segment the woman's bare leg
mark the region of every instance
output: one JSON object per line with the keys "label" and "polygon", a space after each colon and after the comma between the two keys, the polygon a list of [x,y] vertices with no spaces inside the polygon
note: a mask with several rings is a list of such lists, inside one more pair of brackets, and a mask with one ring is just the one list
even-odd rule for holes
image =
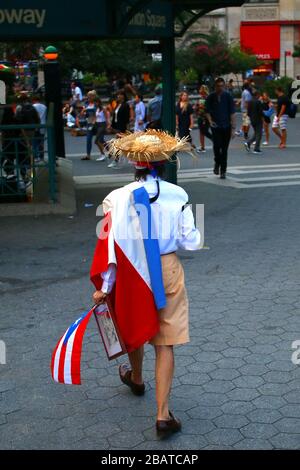
{"label": "woman's bare leg", "polygon": [[173,346],[155,346],[156,360],[156,366],[155,370],[156,378],[156,389],[157,411],[157,420],[169,420],[169,397],[171,389],[173,379],[174,371],[174,357]]}
{"label": "woman's bare leg", "polygon": [[269,128],[269,124],[265,122],[264,122],[265,138],[266,142],[270,143],[269,142],[270,136]]}
{"label": "woman's bare leg", "polygon": [[142,345],[141,347],[132,352],[128,354],[129,359],[132,370],[131,378],[134,383],[139,384],[143,384],[142,369],[143,366],[144,348]]}
{"label": "woman's bare leg", "polygon": [[204,134],[200,131],[200,147],[201,149],[205,149],[205,138]]}

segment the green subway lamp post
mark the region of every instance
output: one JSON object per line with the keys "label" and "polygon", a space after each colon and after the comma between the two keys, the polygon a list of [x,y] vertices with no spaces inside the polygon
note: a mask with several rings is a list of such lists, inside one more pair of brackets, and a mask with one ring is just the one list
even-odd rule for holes
{"label": "green subway lamp post", "polygon": [[64,158],[65,156],[64,127],[63,125],[62,110],[61,85],[60,70],[58,59],[58,50],[53,46],[48,46],[44,52],[44,56],[45,92],[46,103],[48,107],[51,102],[54,104],[54,118],[55,140],[55,152],[56,156]]}

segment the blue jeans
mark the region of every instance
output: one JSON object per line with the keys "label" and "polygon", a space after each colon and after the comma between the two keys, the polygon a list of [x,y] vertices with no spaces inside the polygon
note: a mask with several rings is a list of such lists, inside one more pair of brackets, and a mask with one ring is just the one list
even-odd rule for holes
{"label": "blue jeans", "polygon": [[94,129],[90,129],[92,130],[87,130],[86,141],[87,151],[87,155],[90,156],[91,154],[92,146],[92,142],[94,134]]}

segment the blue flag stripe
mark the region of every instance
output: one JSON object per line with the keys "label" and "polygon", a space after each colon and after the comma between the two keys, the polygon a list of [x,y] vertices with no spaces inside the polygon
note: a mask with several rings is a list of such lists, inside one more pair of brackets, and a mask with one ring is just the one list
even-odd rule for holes
{"label": "blue flag stripe", "polygon": [[147,220],[143,220],[143,215],[145,217],[145,211],[139,214],[145,250],[148,266],[151,284],[157,310],[166,306],[166,297],[163,283],[162,268],[158,240],[151,237],[152,231],[152,225],[151,208],[148,194],[144,187],[142,187],[133,191],[135,205],[143,205],[146,209],[146,214]]}
{"label": "blue flag stripe", "polygon": [[68,341],[70,337],[72,334],[80,324],[82,321],[86,316],[89,312],[89,311],[85,312],[84,312],[69,328],[65,337],[63,344],[65,345]]}

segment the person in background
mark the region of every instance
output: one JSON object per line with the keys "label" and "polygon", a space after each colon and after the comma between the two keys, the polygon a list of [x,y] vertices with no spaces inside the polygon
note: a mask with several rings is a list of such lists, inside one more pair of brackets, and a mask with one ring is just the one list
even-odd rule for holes
{"label": "person in background", "polygon": [[251,89],[249,83],[246,79],[244,82],[242,94],[241,99],[242,124],[242,129],[245,140],[249,139],[248,138],[248,134],[250,126],[250,120],[248,114],[248,105],[252,99]]}
{"label": "person in background", "polygon": [[72,82],[71,84],[72,100],[72,104],[76,107],[78,103],[82,101],[83,99],[82,91],[76,82]]}
{"label": "person in background", "polygon": [[179,138],[187,137],[189,142],[193,141],[192,140],[190,132],[193,127],[193,108],[189,101],[189,96],[187,92],[182,92],[179,97],[178,103],[176,107],[176,127],[178,134]]}
{"label": "person in background", "polygon": [[71,129],[74,128],[79,127],[79,125],[77,115],[73,107],[74,106],[71,106],[69,112],[66,113],[66,126]]}
{"label": "person in background", "polygon": [[263,107],[262,103],[259,98],[260,98],[260,94],[258,90],[254,90],[252,98],[248,105],[248,115],[252,126],[254,130],[253,136],[244,143],[247,152],[250,152],[251,146],[255,141],[255,145],[253,153],[256,154],[261,154],[260,145],[262,136],[263,124]]}
{"label": "person in background", "polygon": [[[19,166],[22,179],[21,186],[24,187],[28,183],[30,183],[30,178],[27,171],[33,166],[33,145],[35,133],[35,129],[26,129],[22,128],[20,135],[20,139],[18,147],[17,163]],[[39,114],[33,105],[29,97],[27,92],[21,92],[19,98],[19,103],[16,108],[16,114],[15,112],[16,122],[19,125],[28,124],[32,125],[36,124],[40,124]]]}
{"label": "person in background", "polygon": [[[127,97],[124,91],[118,91],[116,99],[116,106],[114,110],[113,110],[111,127],[110,132],[118,137],[118,134],[126,133],[127,132],[130,119],[130,108],[127,102]],[[110,168],[117,168],[119,159],[115,159],[107,166]]]}
{"label": "person in background", "polygon": [[163,88],[158,85],[155,89],[155,97],[150,100],[148,104],[147,111],[147,126],[146,124],[147,129],[154,129],[158,130],[162,128],[162,110],[163,102],[162,89]]}
{"label": "person in background", "polygon": [[[15,171],[15,167],[16,153],[18,153],[20,142],[19,140],[21,131],[16,129],[10,130],[12,129],[1,130],[1,154],[0,167],[5,171],[7,180],[11,180],[16,178]],[[6,106],[0,109],[0,125],[16,125],[17,123],[13,109],[11,106]]]}
{"label": "person in background", "polygon": [[63,107],[62,112],[64,125],[67,126],[67,116],[70,111],[71,106],[70,103],[65,103],[65,105]]}
{"label": "person in background", "polygon": [[[33,151],[34,157],[36,162],[44,160],[44,145],[46,129],[35,129],[35,137],[33,141]],[[40,124],[46,125],[47,115],[47,106],[40,102],[40,97],[37,95],[33,97],[33,105],[37,112],[39,116],[40,120]]]}
{"label": "person in background", "polygon": [[234,94],[234,80],[232,79],[230,79],[227,84],[226,89],[226,90],[233,98]]}
{"label": "person in background", "polygon": [[264,145],[269,145],[270,134],[270,130],[271,116],[274,112],[274,109],[273,104],[267,92],[264,92],[261,98],[263,110],[263,127],[265,134],[265,141],[261,144]]}
{"label": "person in background", "polygon": [[142,98],[142,94],[136,94],[135,99],[135,106],[134,111],[135,109],[135,114],[134,131],[143,131],[145,128],[146,108]]}
{"label": "person in background", "polygon": [[200,152],[205,152],[205,136],[211,140],[212,140],[212,135],[209,129],[209,123],[206,114],[206,110],[205,105],[207,96],[209,95],[209,91],[207,85],[201,85],[199,92],[200,97],[198,103],[196,107],[196,111],[198,115],[198,123],[200,138],[200,146],[198,150]]}
{"label": "person in background", "polygon": [[95,143],[98,147],[100,151],[101,155],[97,158],[96,157],[96,161],[103,161],[107,158],[106,157],[104,149],[105,141],[105,136],[106,130],[108,126],[109,120],[108,115],[106,109],[102,104],[101,100],[97,98],[96,103],[96,134]]}
{"label": "person in background", "polygon": [[225,89],[225,83],[224,78],[220,77],[215,80],[215,91],[208,96],[206,102],[206,106],[207,116],[212,130],[214,157],[215,157],[214,174],[219,175],[221,179],[225,179],[226,175],[228,151],[230,140],[234,137],[235,123],[235,105],[232,97]]}
{"label": "person in background", "polygon": [[286,96],[282,87],[278,86],[275,90],[277,97],[277,107],[276,114],[273,119],[272,128],[273,131],[280,139],[279,149],[285,149],[287,140],[287,128],[288,112],[289,100],[287,96]]}
{"label": "person in background", "polygon": [[86,116],[87,126],[86,144],[87,152],[86,156],[82,157],[81,156],[81,160],[90,160],[91,158],[92,143],[93,137],[96,133],[96,113],[97,109],[96,104],[96,90],[92,90],[87,93],[88,101],[87,106],[83,108],[80,114]]}

